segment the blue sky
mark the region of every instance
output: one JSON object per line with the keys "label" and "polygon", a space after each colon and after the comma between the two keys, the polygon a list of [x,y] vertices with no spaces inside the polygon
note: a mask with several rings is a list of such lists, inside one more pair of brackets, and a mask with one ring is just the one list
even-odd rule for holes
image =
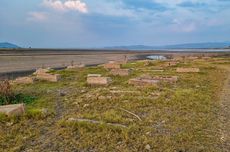
{"label": "blue sky", "polygon": [[0,0],[0,42],[11,42],[23,47],[30,47],[53,48],[74,48],[99,47],[121,45],[135,45],[139,44],[148,45],[158,45],[197,42],[211,42],[230,41],[230,0],[29,0]]}

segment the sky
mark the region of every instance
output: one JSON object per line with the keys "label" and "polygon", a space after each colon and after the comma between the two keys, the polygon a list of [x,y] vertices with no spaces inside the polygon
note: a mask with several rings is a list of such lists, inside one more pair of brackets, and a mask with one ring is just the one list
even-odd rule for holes
{"label": "sky", "polygon": [[0,0],[0,42],[10,42],[18,45],[22,47],[47,48],[86,48],[128,45],[150,45],[155,46],[159,45],[172,44],[202,42],[213,42],[230,41],[230,0]]}

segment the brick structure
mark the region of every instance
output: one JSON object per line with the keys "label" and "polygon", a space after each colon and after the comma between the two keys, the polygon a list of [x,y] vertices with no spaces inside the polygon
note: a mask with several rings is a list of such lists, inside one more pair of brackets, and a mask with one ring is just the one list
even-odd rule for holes
{"label": "brick structure", "polygon": [[23,104],[14,104],[12,105],[8,105],[0,106],[0,113],[10,116],[21,115],[25,113],[25,105]]}
{"label": "brick structure", "polygon": [[92,85],[109,85],[112,81],[113,80],[109,77],[102,77],[99,75],[94,75],[90,74],[92,75],[88,75],[87,80],[87,84]]}
{"label": "brick structure", "polygon": [[127,76],[131,74],[131,70],[129,69],[112,69],[110,72],[110,74],[114,75],[117,76],[115,75],[123,76]]}
{"label": "brick structure", "polygon": [[200,72],[200,69],[198,68],[178,68],[177,67],[176,72],[181,73],[196,73]]}
{"label": "brick structure", "polygon": [[21,77],[16,79],[13,81],[13,82],[17,84],[33,84],[35,80],[33,77]]}

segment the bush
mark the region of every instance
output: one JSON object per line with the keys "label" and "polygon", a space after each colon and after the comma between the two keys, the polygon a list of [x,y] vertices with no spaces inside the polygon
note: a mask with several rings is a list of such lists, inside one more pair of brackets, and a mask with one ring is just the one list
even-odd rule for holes
{"label": "bush", "polygon": [[21,103],[25,103],[27,104],[33,102],[35,99],[35,97],[22,94],[16,94],[16,96],[13,92],[10,84],[8,80],[0,82],[0,105],[14,104]]}

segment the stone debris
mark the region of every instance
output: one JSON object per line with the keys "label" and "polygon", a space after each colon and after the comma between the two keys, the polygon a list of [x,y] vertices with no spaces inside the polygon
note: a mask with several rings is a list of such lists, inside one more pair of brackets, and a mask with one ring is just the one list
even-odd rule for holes
{"label": "stone debris", "polygon": [[0,113],[4,114],[8,116],[16,116],[21,115],[25,113],[25,105],[23,104],[11,104],[13,105],[8,105],[0,106]]}
{"label": "stone debris", "polygon": [[61,77],[61,75],[57,74],[51,74],[47,72],[51,72],[50,71],[49,67],[48,69],[43,69],[41,68],[37,70],[34,74],[36,75],[36,79],[41,80],[49,81],[52,82],[56,82],[60,81]]}
{"label": "stone debris", "polygon": [[196,73],[200,72],[200,69],[198,68],[178,68],[177,67],[176,72],[181,73]]}
{"label": "stone debris", "polygon": [[37,72],[34,72],[34,75],[42,74],[50,72],[52,70],[49,68],[40,68],[35,71]]}
{"label": "stone debris", "polygon": [[109,85],[112,81],[113,80],[109,77],[102,77],[101,75],[95,74],[89,74],[87,78],[87,84],[92,85]]}
{"label": "stone debris", "polygon": [[150,151],[151,149],[151,147],[148,143],[145,147],[145,151],[146,150]]}
{"label": "stone debris", "polygon": [[35,80],[33,77],[20,77],[16,79],[15,78],[14,83],[19,84],[33,84]]}
{"label": "stone debris", "polygon": [[87,78],[88,77],[101,77],[103,75],[99,74],[88,74]]}
{"label": "stone debris", "polygon": [[66,68],[68,69],[77,69],[86,67],[86,65],[84,64],[81,64],[77,65],[71,65]]}
{"label": "stone debris", "polygon": [[129,69],[113,69],[110,71],[110,75],[111,74],[115,76],[117,75],[122,76],[127,76],[131,74],[131,70]]}
{"label": "stone debris", "polygon": [[127,126],[121,124],[113,123],[106,123],[101,121],[86,119],[80,119],[74,118],[70,118],[66,121],[71,122],[76,122],[81,123],[81,122],[85,123],[89,123],[93,124],[104,125],[102,124],[115,127],[127,128]]}
{"label": "stone debris", "polygon": [[161,81],[152,79],[144,78],[133,78],[135,79],[131,79],[129,80],[129,84],[141,86],[146,86],[151,85],[149,86],[154,85],[155,86]]}
{"label": "stone debris", "polygon": [[149,85],[156,85],[160,82],[174,83],[177,82],[178,78],[177,76],[160,76],[162,77],[158,76],[153,77],[149,76],[142,76],[142,77],[131,79],[129,80],[129,84],[144,86]]}
{"label": "stone debris", "polygon": [[171,62],[167,62],[162,65],[164,67],[168,67],[175,66],[180,62],[174,61],[169,61]]}
{"label": "stone debris", "polygon": [[104,68],[109,70],[112,69],[120,69],[121,68],[121,64],[113,62],[111,63],[104,64]]}
{"label": "stone debris", "polygon": [[37,74],[36,77],[37,79],[42,80],[53,82],[57,82],[61,80],[61,75],[57,74],[53,74],[43,73],[39,73],[41,74]]}

